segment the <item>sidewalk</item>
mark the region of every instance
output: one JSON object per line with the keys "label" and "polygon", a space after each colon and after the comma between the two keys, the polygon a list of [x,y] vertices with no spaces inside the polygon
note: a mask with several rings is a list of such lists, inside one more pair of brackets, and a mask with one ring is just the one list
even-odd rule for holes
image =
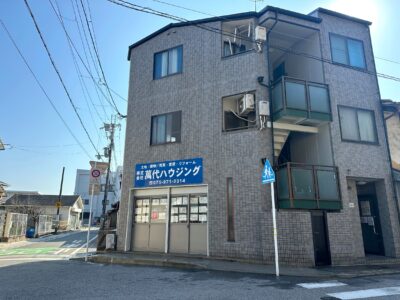
{"label": "sidewalk", "polygon": [[[140,265],[188,269],[246,273],[270,275],[275,275],[275,269],[274,265],[270,265],[242,262],[233,260],[229,260],[175,256],[163,254],[147,254],[110,252],[108,253],[99,253],[89,258],[91,262],[107,264]],[[317,268],[284,266],[280,266],[280,275],[287,276],[295,276],[317,278],[349,278],[365,276],[383,275],[400,273],[400,262],[396,264],[373,264],[353,266],[333,266]]]}

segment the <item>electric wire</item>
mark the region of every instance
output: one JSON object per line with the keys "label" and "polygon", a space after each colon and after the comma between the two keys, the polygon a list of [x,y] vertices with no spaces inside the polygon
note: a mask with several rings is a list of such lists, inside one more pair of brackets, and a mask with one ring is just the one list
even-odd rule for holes
{"label": "electric wire", "polygon": [[[103,123],[103,120],[94,103],[89,92],[85,82],[82,78],[82,74],[77,61],[74,51],[72,47],[71,42],[68,38],[67,41],[70,50],[74,65],[75,69],[77,73],[81,89],[86,103],[95,129],[98,134],[99,134],[98,126],[96,126],[92,112],[90,108],[89,101],[90,101],[93,107],[95,112],[101,123]],[[55,9],[51,0],[49,0],[49,2],[53,10],[53,11],[59,19],[60,23],[64,30],[64,32],[67,32],[64,22],[62,21],[62,17],[60,8],[58,4],[57,0],[55,0],[55,3],[58,11],[58,15]]]}
{"label": "electric wire", "polygon": [[[82,18],[77,0],[73,1],[74,0],[71,0],[71,2],[73,9],[76,20],[77,19],[76,14],[77,13],[79,17],[79,24],[77,20],[78,31],[80,35],[81,42],[83,47],[88,66],[86,67],[87,71],[92,78],[92,71],[90,65],[86,52],[86,47],[87,45],[87,52],[89,52],[89,55],[91,59],[93,66],[98,78],[100,77],[100,76],[97,65],[95,62],[88,40]],[[101,105],[106,120],[108,119],[107,114],[104,103],[101,98],[97,89],[98,87],[103,96],[106,100],[108,103],[108,99],[101,88],[97,86],[96,81],[92,79],[94,84],[94,89]],[[83,34],[86,45],[85,47],[84,45],[82,36],[80,32],[80,27],[81,25]],[[76,7],[76,11],[75,12],[74,1],[75,3]]]}
{"label": "electric wire", "polygon": [[[190,8],[174,4],[165,1],[157,0],[152,0],[152,1],[170,6],[174,7],[193,12],[212,17],[217,17],[219,18],[228,20],[228,19],[221,16],[216,15],[201,11],[192,9]],[[298,36],[292,35],[278,31],[274,29],[273,33],[278,33],[286,36],[304,40],[312,40],[309,38],[302,38]],[[393,60],[385,58],[375,56],[375,59],[377,59],[389,62],[396,64],[400,64],[400,62],[398,61]]]}
{"label": "electric wire", "polygon": [[[91,71],[84,61],[78,50],[69,34],[66,30],[64,26],[62,26],[62,27],[67,38],[70,42],[78,57],[82,64],[85,68],[88,74],[92,80],[95,85],[97,85],[97,83],[91,72]],[[54,7],[52,6],[53,9],[56,14],[57,18],[62,25],[62,23],[61,19],[56,12]],[[104,94],[103,90],[99,88],[99,89],[102,93],[105,99],[108,100],[106,95]],[[110,106],[112,106],[110,102]]]}
{"label": "electric wire", "polygon": [[62,116],[61,114],[46,91],[33,70],[19,48],[11,34],[2,20],[0,19],[1,24],[7,35],[17,51],[19,55],[28,69],[46,98],[53,109],[68,131],[79,146],[89,159],[91,159],[90,155],[76,136],[71,129],[68,124]]}
{"label": "electric wire", "polygon": [[36,30],[39,35],[41,40],[44,47],[52,65],[57,75],[57,76],[61,83],[65,92],[74,111],[79,120],[79,121],[96,153],[98,153],[98,151],[95,146],[92,139],[87,130],[80,115],[79,114],[75,105],[68,90],[60,73],[56,65],[45,41],[36,20],[30,7],[27,0],[24,0],[24,2],[34,23]]}
{"label": "electric wire", "polygon": [[91,32],[87,14],[83,2],[83,0],[80,0],[81,6],[84,14],[84,18],[86,21],[87,26],[88,30],[91,40],[95,55],[101,72],[102,78],[103,80],[110,97],[110,99],[114,106],[114,108],[118,115],[122,117],[127,117],[120,113],[118,108],[114,100],[111,92],[109,89],[106,77],[102,65],[98,51],[97,47],[96,46],[92,32]]}
{"label": "electric wire", "polygon": [[[144,7],[127,1],[121,0],[107,0],[107,1],[121,6],[127,8],[141,12],[155,15],[181,22],[190,22],[189,20],[153,9],[148,7]],[[330,64],[335,64],[330,60],[319,57],[305,53],[295,51],[291,49],[275,46],[276,49],[284,52],[302,56]],[[235,36],[232,33],[224,31],[220,29],[205,25],[194,24],[190,24],[190,25],[216,33],[221,35],[230,36]],[[400,82],[400,78],[394,76],[376,72],[364,70],[362,72],[375,76],[386,79],[395,81]],[[265,44],[265,42],[261,42],[251,38],[241,36],[240,38],[254,43],[258,43]]]}

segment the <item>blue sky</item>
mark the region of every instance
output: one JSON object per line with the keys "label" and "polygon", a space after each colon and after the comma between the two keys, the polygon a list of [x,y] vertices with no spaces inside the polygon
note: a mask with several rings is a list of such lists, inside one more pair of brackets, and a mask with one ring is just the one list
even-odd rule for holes
{"label": "blue sky", "polygon": [[[64,193],[70,194],[74,191],[76,168],[89,168],[89,159],[69,133],[48,102],[21,59],[2,28],[0,26],[0,109],[2,113],[0,119],[0,139],[13,147],[0,152],[0,180],[8,183],[13,190],[34,190],[43,193],[58,193],[62,167],[66,167]],[[109,86],[121,96],[127,99],[129,64],[126,58],[129,45],[173,21],[164,18],[138,12],[117,6],[105,0],[88,0],[82,0],[90,11],[99,53]],[[258,3],[258,10],[267,5],[275,6],[307,14],[319,6],[372,21],[371,33],[378,72],[394,76],[400,77],[400,44],[398,40],[399,20],[396,12],[400,11],[400,2],[395,0],[343,0],[321,1],[276,0]],[[107,115],[108,121],[115,111],[101,99],[97,98],[94,85],[80,63],[80,68],[94,105],[87,95],[85,100],[65,35],[48,1],[44,0],[28,1],[38,22],[45,39],[75,104],[99,152],[107,143],[104,131],[99,130]],[[94,158],[95,152],[83,130],[53,70],[26,8],[23,0],[0,1],[0,16],[57,108],[87,152]],[[164,1],[214,15],[222,15],[254,10],[254,3],[248,0],[191,1],[175,0]],[[83,57],[84,53],[75,20],[73,7],[80,6],[80,0],[57,0],[67,29]],[[132,0],[136,4],[143,5],[191,20],[208,16],[166,5],[153,0]],[[400,82],[379,79],[382,97],[400,101]],[[116,162],[122,165],[125,124],[125,120],[121,120],[121,131],[116,131]],[[114,99],[120,111],[125,114],[127,103],[114,94]]]}

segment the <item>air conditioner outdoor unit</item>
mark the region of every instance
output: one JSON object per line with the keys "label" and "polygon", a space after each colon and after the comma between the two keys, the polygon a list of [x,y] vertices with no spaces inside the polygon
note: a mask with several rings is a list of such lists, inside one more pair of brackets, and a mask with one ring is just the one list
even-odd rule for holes
{"label": "air conditioner outdoor unit", "polygon": [[258,26],[256,26],[255,29],[255,40],[258,41],[266,41],[266,36],[267,32],[266,27]]}
{"label": "air conditioner outdoor unit", "polygon": [[249,113],[250,111],[254,111],[254,95],[252,94],[245,94],[238,102],[238,111],[239,115],[245,115]]}

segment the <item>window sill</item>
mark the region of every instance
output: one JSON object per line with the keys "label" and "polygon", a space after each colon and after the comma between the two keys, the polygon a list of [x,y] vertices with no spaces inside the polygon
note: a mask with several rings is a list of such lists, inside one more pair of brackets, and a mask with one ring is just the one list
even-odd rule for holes
{"label": "window sill", "polygon": [[174,76],[183,74],[182,70],[181,72],[170,74],[167,75],[159,78],[154,78],[153,76],[153,81],[156,81],[161,80],[167,78],[173,77]]}
{"label": "window sill", "polygon": [[257,129],[259,127],[256,125],[252,126],[240,128],[227,130],[222,130],[223,135],[224,134],[237,133],[237,132],[250,131]]}
{"label": "window sill", "polygon": [[177,144],[181,144],[181,141],[177,142],[169,142],[157,144],[151,144],[148,146],[152,147],[161,146],[170,145]]}
{"label": "window sill", "polygon": [[342,137],[342,142],[351,143],[360,144],[369,145],[376,146],[380,146],[380,143],[378,142],[373,142],[359,141],[353,140],[343,139]]}
{"label": "window sill", "polygon": [[241,55],[250,54],[248,53],[256,52],[255,49],[252,49],[248,50],[238,53],[226,56],[221,56],[222,61],[223,60],[231,58],[240,56]]}
{"label": "window sill", "polygon": [[332,65],[340,66],[343,67],[348,68],[353,70],[358,71],[365,73],[368,73],[368,71],[366,67],[364,68],[357,67],[345,64],[332,61]]}

